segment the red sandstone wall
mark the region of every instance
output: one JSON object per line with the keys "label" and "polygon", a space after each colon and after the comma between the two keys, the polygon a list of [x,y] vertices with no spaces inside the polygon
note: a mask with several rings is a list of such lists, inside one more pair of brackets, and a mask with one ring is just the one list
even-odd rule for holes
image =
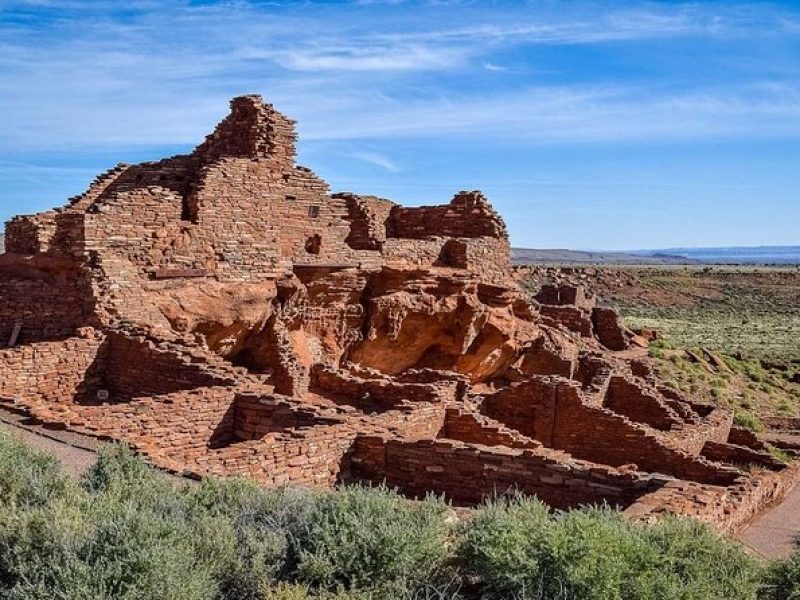
{"label": "red sandstone wall", "polygon": [[480,414],[466,411],[461,409],[447,409],[444,426],[437,437],[450,439],[463,442],[491,446],[506,446],[512,448],[534,448],[541,447],[541,444],[515,431],[502,426],[499,422]]}
{"label": "red sandstone wall", "polygon": [[482,409],[490,416],[516,429],[549,447],[563,450],[578,458],[613,466],[634,464],[645,470],[715,485],[728,485],[737,477],[738,473],[666,446],[646,428],[608,410],[582,403],[578,390],[571,384],[543,378],[515,385],[486,398]]}
{"label": "red sandstone wall", "polygon": [[553,507],[564,508],[605,501],[613,505],[627,506],[640,495],[657,487],[656,483],[632,473],[623,473],[573,461],[565,464],[557,454],[549,456],[538,451],[488,447],[443,440],[410,442],[384,439],[378,436],[361,435],[356,439],[351,458],[351,469],[353,478],[379,482],[383,481],[412,497],[423,497],[430,492],[444,494],[456,504],[476,504],[493,495],[519,492],[535,495]]}
{"label": "red sandstone wall", "polygon": [[99,365],[104,361],[102,340],[93,338],[73,338],[61,341],[33,343],[18,347],[0,350],[0,401],[12,402],[23,399],[27,402],[39,401],[47,403],[57,403],[87,396],[91,397],[99,381]]}
{"label": "red sandstone wall", "polygon": [[6,254],[7,259],[0,261],[0,347],[6,346],[16,323],[22,323],[22,328],[17,341],[18,344],[67,338],[75,335],[76,329],[89,323],[92,318],[92,294],[83,274],[62,263],[57,271],[40,269],[21,258],[16,260]]}
{"label": "red sandstone wall", "polygon": [[388,378],[378,379],[363,379],[352,376],[345,372],[320,365],[316,365],[313,371],[313,389],[342,403],[361,408],[370,412],[374,410],[388,410],[396,407],[403,402],[419,403],[424,402],[442,402],[455,399],[457,382],[445,382],[436,386],[427,384],[405,383],[398,383]]}
{"label": "red sandstone wall", "polygon": [[435,236],[462,238],[485,237],[501,238],[508,237],[503,219],[492,208],[480,192],[460,192],[453,199],[449,205],[439,206],[411,207],[393,206],[386,224],[388,237],[420,239]]}
{"label": "red sandstone wall", "polygon": [[605,396],[604,405],[619,414],[623,415],[636,422],[643,423],[660,430],[669,430],[678,425],[681,421],[665,402],[635,383],[620,377],[612,377]]}
{"label": "red sandstone wall", "polygon": [[176,350],[160,347],[149,340],[112,333],[107,337],[108,351],[107,365],[104,370],[104,379],[115,399],[119,399],[162,394],[205,386],[219,386],[232,385],[235,381],[230,375],[226,376],[210,370],[205,364],[194,362],[191,356]]}

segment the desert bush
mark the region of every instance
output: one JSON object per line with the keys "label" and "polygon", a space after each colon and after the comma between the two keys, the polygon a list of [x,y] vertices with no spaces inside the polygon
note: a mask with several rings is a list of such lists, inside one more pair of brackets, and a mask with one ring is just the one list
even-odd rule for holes
{"label": "desert bush", "polygon": [[794,552],[788,559],[776,561],[769,565],[765,574],[760,597],[761,600],[800,600],[800,549]]}
{"label": "desert bush", "polygon": [[[384,488],[351,487],[329,492],[311,492],[293,488],[265,490],[246,480],[207,480],[197,485],[177,484],[153,470],[123,446],[106,447],[79,486],[62,476],[52,460],[4,436],[0,441],[0,598],[84,600],[128,599],[205,600],[453,600],[457,598],[506,598],[521,600],[754,600],[761,568],[737,546],[692,520],[666,519],[652,525],[629,522],[612,509],[601,507],[552,513],[536,499],[517,497],[490,501],[453,529],[448,523],[448,507],[436,498],[413,503]],[[770,566],[761,597],[765,600],[800,598],[800,556]]]}
{"label": "desert bush", "polygon": [[580,509],[548,515],[546,507],[535,500],[518,498],[491,502],[462,526],[459,557],[466,574],[479,580],[487,597],[530,600],[754,600],[758,578],[758,565],[738,547],[716,535],[703,525],[689,520],[668,519],[653,525],[631,523],[615,511],[604,507]]}
{"label": "desert bush", "polygon": [[764,427],[760,420],[754,415],[748,412],[741,411],[737,411],[734,415],[733,421],[735,425],[748,429],[754,432],[758,432],[763,431]]}
{"label": "desert bush", "polygon": [[758,563],[746,554],[740,546],[720,536],[704,525],[692,519],[665,518],[651,525],[633,525],[638,531],[641,541],[636,547],[640,553],[634,560],[635,575],[630,580],[622,597],[640,600],[751,600],[755,598],[760,580],[760,568]]}
{"label": "desert bush", "polygon": [[84,496],[67,501],[59,500],[47,506],[6,515],[0,527],[0,548],[3,592],[0,596],[12,599],[55,598],[67,600],[92,599],[160,599],[189,600],[214,598],[217,590],[212,570],[199,561],[195,545],[195,531],[180,522],[145,511],[131,504],[109,503],[105,498]]}
{"label": "desert bush", "polygon": [[57,498],[69,493],[74,486],[70,480],[62,473],[57,462],[53,457],[31,449],[0,428],[0,510],[4,510],[17,506],[24,508],[42,506]]}
{"label": "desert bush", "polygon": [[240,600],[262,598],[264,589],[272,589],[273,585],[292,576],[299,562],[300,542],[308,537],[309,523],[318,495],[303,489],[286,487],[272,490],[264,490],[251,481],[240,479],[207,479],[189,493],[189,501],[195,512],[228,520],[235,537],[235,550],[231,561],[222,577],[221,586],[223,597]]}
{"label": "desert bush", "polygon": [[628,582],[639,575],[638,555],[643,545],[638,531],[616,511],[601,507],[576,510],[558,514],[550,528],[544,558],[548,570],[545,598],[566,598],[578,600],[633,600],[633,596],[623,595]]}
{"label": "desert bush", "polygon": [[448,554],[450,528],[447,523],[447,506],[432,496],[420,502],[412,502],[385,488],[371,488],[352,486],[321,495],[314,507],[304,539],[300,540],[300,559],[297,571],[297,579],[316,588],[331,590],[358,590],[381,589],[384,597],[400,597],[433,583],[443,575]]}
{"label": "desert bush", "polygon": [[467,521],[460,528],[459,560],[469,576],[476,577],[481,581],[487,593],[496,597],[510,597],[514,595],[527,595],[532,598],[542,590],[545,565],[543,564],[548,532],[551,522],[547,507],[540,501],[519,496],[512,498],[500,498],[489,501]]}

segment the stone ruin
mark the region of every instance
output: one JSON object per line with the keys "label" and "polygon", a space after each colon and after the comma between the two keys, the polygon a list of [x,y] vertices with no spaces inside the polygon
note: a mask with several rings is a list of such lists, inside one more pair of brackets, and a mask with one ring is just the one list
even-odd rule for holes
{"label": "stone ruin", "polygon": [[385,482],[410,497],[441,493],[456,505],[471,506],[494,494],[531,493],[557,509],[604,501],[642,519],[668,512],[695,515],[727,531],[738,528],[767,503],[778,500],[794,482],[795,468],[775,460],[755,434],[733,425],[731,412],[668,388],[654,376],[635,338],[610,309],[600,308],[579,286],[544,286],[535,301],[527,299],[512,276],[506,225],[480,192],[458,192],[447,205],[408,208],[379,197],[330,192],[327,184],[307,168],[295,164],[295,124],[256,95],[233,98],[230,113],[193,153],[131,166],[122,164],[97,177],[83,194],[52,211],[12,219],[6,226],[6,252],[0,256],[0,344],[0,405],[22,411],[44,425],[128,443],[159,467],[189,476],[244,475],[270,486],[297,484],[327,487],[346,482]]}

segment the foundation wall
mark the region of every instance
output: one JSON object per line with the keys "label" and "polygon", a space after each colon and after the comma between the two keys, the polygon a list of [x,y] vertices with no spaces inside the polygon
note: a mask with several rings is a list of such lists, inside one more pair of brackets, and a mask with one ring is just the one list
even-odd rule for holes
{"label": "foundation wall", "polygon": [[555,508],[567,508],[605,501],[612,505],[627,506],[640,495],[657,486],[650,480],[642,479],[637,475],[575,463],[564,464],[555,457],[549,457],[530,450],[501,449],[442,440],[411,442],[388,440],[375,436],[359,436],[356,440],[351,458],[353,478],[385,483],[412,497],[423,497],[430,492],[444,495],[456,504],[476,504],[491,496],[520,492],[535,495]]}
{"label": "foundation wall", "polygon": [[730,485],[739,473],[667,446],[646,428],[608,410],[588,405],[582,402],[578,391],[574,385],[551,379],[540,379],[512,386],[485,399],[483,409],[485,413],[549,447],[565,451],[578,458],[613,466],[633,464],[645,470],[690,480],[719,485]]}
{"label": "foundation wall", "polygon": [[130,337],[112,333],[108,337],[108,363],[104,372],[104,378],[113,396],[127,398],[140,396],[164,394],[172,392],[206,386],[232,385],[235,381],[232,377],[213,372],[204,364],[192,361],[191,355],[183,354],[178,351],[159,347],[151,341],[142,338]]}
{"label": "foundation wall", "polygon": [[99,365],[104,362],[102,338],[73,338],[61,341],[39,342],[19,347],[0,350],[0,400],[10,402],[16,401],[54,403],[69,401],[92,394],[99,381],[100,370]]}

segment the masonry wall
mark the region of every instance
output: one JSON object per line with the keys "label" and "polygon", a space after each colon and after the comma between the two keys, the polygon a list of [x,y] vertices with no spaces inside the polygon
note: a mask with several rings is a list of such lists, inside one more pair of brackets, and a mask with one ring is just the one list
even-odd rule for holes
{"label": "masonry wall", "polygon": [[554,326],[562,326],[585,337],[592,337],[593,333],[593,329],[591,319],[589,313],[574,306],[562,306],[542,305],[540,308],[540,313],[545,320],[549,320]]}
{"label": "masonry wall", "polygon": [[387,237],[420,239],[436,236],[460,238],[487,237],[501,238],[507,236],[505,225],[502,219],[492,208],[480,192],[459,192],[448,205],[439,206],[409,207],[393,206],[386,223]]}
{"label": "masonry wall", "polygon": [[389,410],[396,407],[403,402],[441,402],[455,399],[457,382],[447,382],[436,385],[411,383],[399,383],[388,378],[378,379],[361,379],[345,372],[316,364],[313,371],[313,389],[332,398],[341,403],[348,404],[369,412],[376,410]]}
{"label": "masonry wall", "polygon": [[261,438],[270,433],[298,430],[336,422],[319,417],[310,407],[305,408],[281,399],[277,396],[267,397],[255,394],[237,394],[233,403],[233,417],[231,433],[231,440],[252,440]]}
{"label": "masonry wall", "polygon": [[622,377],[612,377],[606,393],[604,405],[617,413],[625,416],[636,422],[640,422],[660,430],[668,430],[678,425],[681,421],[665,402],[654,394],[642,388],[634,382],[629,381]]}
{"label": "masonry wall", "polygon": [[193,462],[189,467],[202,473],[229,476],[248,476],[265,485],[272,486],[291,484],[308,485],[318,487],[331,487],[348,478],[349,464],[348,455],[357,433],[352,427],[345,425],[327,425],[294,435],[277,433],[272,433],[261,439],[240,442],[212,450]]}
{"label": "masonry wall", "polygon": [[235,378],[230,374],[223,374],[211,369],[205,364],[193,360],[191,354],[174,349],[159,346],[146,338],[110,333],[107,338],[108,350],[107,366],[104,371],[104,380],[115,400],[127,399],[139,396],[156,395],[207,386],[225,386],[235,384]]}
{"label": "masonry wall", "polygon": [[6,346],[17,323],[22,326],[17,340],[17,344],[63,339],[75,335],[76,329],[92,321],[92,294],[81,272],[62,263],[60,272],[38,268],[36,263],[20,258],[20,260],[0,260],[0,348]]}
{"label": "masonry wall", "polygon": [[104,360],[102,339],[93,337],[82,338],[77,337],[64,340],[33,343],[18,347],[0,350],[0,401],[12,403],[16,401],[50,403],[69,401],[92,395],[98,384],[101,367]]}
{"label": "masonry wall", "polygon": [[608,410],[583,403],[577,390],[572,384],[559,382],[554,379],[539,379],[510,387],[486,398],[482,409],[489,415],[552,448],[563,450],[578,458],[613,466],[634,464],[645,470],[714,485],[729,485],[738,475],[738,471],[725,469],[703,459],[666,446],[655,434],[646,428]]}
{"label": "masonry wall", "polygon": [[456,504],[474,505],[491,496],[520,492],[536,496],[555,508],[568,508],[605,501],[612,505],[628,506],[640,495],[656,488],[658,484],[637,474],[627,473],[567,460],[557,453],[482,446],[445,440],[408,442],[385,439],[379,436],[359,435],[355,442],[351,458],[351,470],[353,478],[375,482],[385,482],[412,497],[422,497],[431,492],[445,495]]}
{"label": "masonry wall", "polygon": [[447,410],[444,424],[437,437],[450,439],[468,443],[492,446],[506,446],[512,448],[540,448],[541,444],[515,431],[504,426],[499,422],[478,413],[453,408]]}

